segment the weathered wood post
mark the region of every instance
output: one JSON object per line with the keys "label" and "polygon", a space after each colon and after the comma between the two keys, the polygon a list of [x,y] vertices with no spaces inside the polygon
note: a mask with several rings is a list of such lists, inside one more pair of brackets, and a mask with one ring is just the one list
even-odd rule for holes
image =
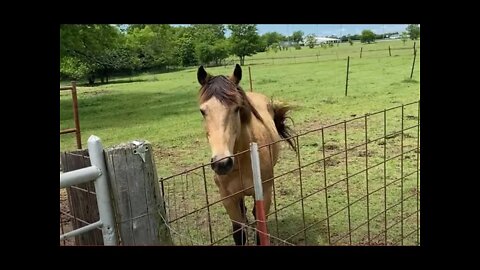
{"label": "weathered wood post", "polygon": [[349,69],[349,55],[347,58],[347,64],[346,79],[346,83],[345,92],[345,96],[347,96],[348,85]]}
{"label": "weathered wood post", "polygon": [[249,76],[250,88],[251,93],[253,91],[252,82],[251,74],[251,70],[250,65],[248,68],[249,72]]}
{"label": "weathered wood post", "polygon": [[133,141],[105,149],[105,156],[115,211],[115,217],[117,226],[119,230],[120,245],[173,245],[167,222],[164,200],[160,189],[154,161],[152,153],[152,145],[147,141]]}
{"label": "weathered wood post", "polygon": [[[95,193],[95,187],[93,182],[89,182],[66,188],[69,204],[70,214],[74,217],[72,220],[72,229],[78,229],[86,225],[82,220],[91,224],[99,220],[99,215],[98,206]],[[64,173],[87,167],[91,165],[88,150],[85,149],[68,152],[61,152],[61,161]],[[104,245],[102,233],[100,230],[93,230],[76,236],[75,237],[75,245],[85,245],[89,246],[94,245]]]}
{"label": "weathered wood post", "polygon": [[414,69],[416,56],[416,48],[414,51],[414,56],[411,70],[410,79],[412,79]]}
{"label": "weathered wood post", "polygon": [[81,135],[79,117],[78,108],[78,104],[76,86],[76,81],[73,81],[71,82],[72,86],[72,92],[73,110],[74,114],[75,130],[76,135],[77,149],[82,149],[81,140]]}

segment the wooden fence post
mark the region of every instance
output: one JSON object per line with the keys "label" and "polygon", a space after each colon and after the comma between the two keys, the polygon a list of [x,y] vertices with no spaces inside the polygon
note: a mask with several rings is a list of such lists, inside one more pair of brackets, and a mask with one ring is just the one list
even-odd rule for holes
{"label": "wooden fence post", "polygon": [[251,93],[253,91],[252,82],[251,74],[251,70],[250,65],[248,68],[249,72],[249,76],[250,88]]}
{"label": "wooden fence post", "polygon": [[173,245],[168,227],[163,195],[160,189],[155,165],[152,153],[153,151],[151,144],[147,141],[132,141],[132,142],[115,146],[104,150],[105,154],[106,162],[114,205],[116,223],[119,230],[120,245]]}
{"label": "wooden fence post", "polygon": [[347,96],[348,84],[349,68],[349,55],[347,58],[347,65],[346,80],[345,95],[346,96]]}
{"label": "wooden fence post", "polygon": [[82,149],[81,141],[81,137],[80,124],[78,110],[78,104],[76,86],[76,81],[73,81],[71,82],[72,86],[72,97],[74,114],[75,130],[76,135],[77,149]]}
{"label": "wooden fence post", "polygon": [[416,48],[414,51],[414,56],[411,70],[410,79],[412,79],[414,68],[416,57]]}
{"label": "wooden fence post", "polygon": [[[85,226],[86,224],[81,221],[93,223],[99,220],[99,215],[97,201],[96,199],[94,182],[90,182],[66,188],[69,204],[70,214],[78,219],[72,218],[72,229],[77,229]],[[61,161],[63,172],[68,172],[87,167],[91,165],[87,149],[61,153]],[[102,245],[104,244],[101,230],[95,230],[75,236],[75,245]]]}

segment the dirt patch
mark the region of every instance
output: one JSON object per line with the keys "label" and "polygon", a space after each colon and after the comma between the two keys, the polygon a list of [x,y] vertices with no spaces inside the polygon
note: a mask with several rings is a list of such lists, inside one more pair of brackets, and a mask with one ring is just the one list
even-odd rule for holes
{"label": "dirt patch", "polygon": [[373,156],[373,152],[371,151],[359,150],[357,154],[357,156],[362,157],[368,156],[369,157]]}
{"label": "dirt patch", "polygon": [[106,95],[112,93],[112,91],[110,90],[105,90],[99,89],[101,90],[84,91],[85,92],[81,93],[82,96],[87,97],[101,95]]}
{"label": "dirt patch", "polygon": [[288,195],[292,194],[292,191],[288,189],[280,188],[279,187],[278,193],[281,195]]}
{"label": "dirt patch", "polygon": [[329,150],[330,151],[339,149],[339,146],[335,144],[325,144],[325,150]]}
{"label": "dirt patch", "polygon": [[333,158],[328,158],[326,159],[325,160],[325,165],[328,166],[335,166],[341,162]]}
{"label": "dirt patch", "polygon": [[407,115],[406,118],[408,120],[418,120],[418,117],[416,116],[411,115]]}
{"label": "dirt patch", "polygon": [[412,188],[409,190],[409,192],[411,195],[419,194],[419,193],[416,187]]}
{"label": "dirt patch", "polygon": [[[295,129],[299,134],[305,132],[313,130],[319,130],[324,128],[324,133],[327,137],[331,133],[340,132],[344,133],[345,124],[340,120],[314,120],[312,121],[308,121],[300,125],[295,127]],[[358,129],[364,129],[365,124],[364,124],[364,118],[360,118],[346,123],[347,127],[347,133],[352,132]]]}

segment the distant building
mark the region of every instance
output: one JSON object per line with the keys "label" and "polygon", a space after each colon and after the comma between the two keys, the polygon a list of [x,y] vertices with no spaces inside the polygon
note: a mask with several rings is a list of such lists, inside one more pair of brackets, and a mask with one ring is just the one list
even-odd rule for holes
{"label": "distant building", "polygon": [[325,44],[336,43],[340,43],[341,41],[340,39],[336,38],[320,37],[315,37],[316,43],[318,44],[327,43]]}

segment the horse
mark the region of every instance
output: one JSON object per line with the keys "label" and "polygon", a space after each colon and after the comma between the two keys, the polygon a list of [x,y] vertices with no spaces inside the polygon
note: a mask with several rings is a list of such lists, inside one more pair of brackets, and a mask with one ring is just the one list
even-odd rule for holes
{"label": "horse", "polygon": [[[242,69],[237,63],[231,76],[220,75],[214,76],[206,72],[203,66],[198,67],[197,78],[200,85],[198,101],[208,142],[211,149],[211,167],[215,173],[214,180],[222,199],[223,205],[232,223],[233,238],[236,245],[246,245],[247,233],[243,225],[247,223],[244,196],[254,196],[253,181],[250,155],[235,155],[238,153],[249,149],[250,142],[256,142],[259,146],[259,155],[261,167],[261,177],[262,181],[274,178],[273,168],[277,162],[281,147],[279,143],[274,143],[282,140],[288,142],[291,148],[296,151],[292,136],[293,130],[284,122],[290,117],[286,114],[292,109],[288,106],[268,99],[265,95],[254,92],[246,92],[239,86],[242,76]],[[265,214],[268,215],[271,203],[273,180],[263,183],[264,201]],[[260,146],[273,143],[268,148]],[[256,219],[255,205],[252,212]],[[257,246],[259,243],[259,238],[257,233]]]}

